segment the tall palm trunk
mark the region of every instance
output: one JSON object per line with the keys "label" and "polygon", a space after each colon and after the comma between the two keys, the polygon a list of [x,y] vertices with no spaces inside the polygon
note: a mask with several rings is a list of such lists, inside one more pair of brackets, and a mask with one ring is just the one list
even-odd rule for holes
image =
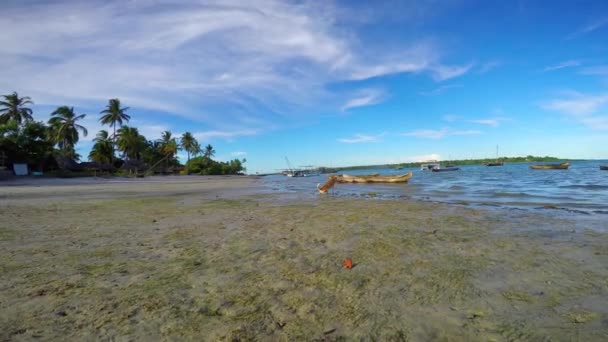
{"label": "tall palm trunk", "polygon": [[111,164],[114,165],[114,161],[116,146],[116,130],[115,123],[113,123],[113,138],[112,149],[111,160]]}

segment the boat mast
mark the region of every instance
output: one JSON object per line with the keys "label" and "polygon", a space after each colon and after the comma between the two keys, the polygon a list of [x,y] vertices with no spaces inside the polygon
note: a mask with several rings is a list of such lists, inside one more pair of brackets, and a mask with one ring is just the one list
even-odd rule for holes
{"label": "boat mast", "polygon": [[289,173],[290,172],[294,172],[295,169],[294,169],[289,160],[286,155],[285,158],[288,168]]}

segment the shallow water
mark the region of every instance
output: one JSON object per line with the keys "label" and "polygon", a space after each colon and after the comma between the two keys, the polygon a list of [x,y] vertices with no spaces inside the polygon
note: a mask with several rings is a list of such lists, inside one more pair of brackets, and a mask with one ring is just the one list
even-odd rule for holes
{"label": "shallow water", "polygon": [[[377,168],[344,172],[353,175],[376,173],[384,175],[414,172],[414,176],[408,184],[337,184],[333,193],[340,196],[359,196],[383,199],[406,198],[429,201],[492,207],[504,207],[516,209],[555,211],[578,215],[606,217],[608,213],[608,172],[599,169],[599,165],[608,164],[608,161],[572,161],[569,170],[531,170],[528,166],[534,163],[516,163],[495,167],[476,165],[460,166],[460,171],[437,173],[421,171],[417,168],[407,168],[400,170],[385,168]],[[325,182],[327,175],[298,178],[291,178],[278,175],[264,177],[264,181],[272,190],[316,195],[316,184]]]}

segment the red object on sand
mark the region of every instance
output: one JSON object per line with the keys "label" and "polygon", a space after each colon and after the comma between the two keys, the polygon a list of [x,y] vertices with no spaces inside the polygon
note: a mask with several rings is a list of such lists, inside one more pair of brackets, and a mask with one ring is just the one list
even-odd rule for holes
{"label": "red object on sand", "polygon": [[351,269],[353,265],[352,260],[351,258],[346,258],[343,262],[343,266],[347,269]]}

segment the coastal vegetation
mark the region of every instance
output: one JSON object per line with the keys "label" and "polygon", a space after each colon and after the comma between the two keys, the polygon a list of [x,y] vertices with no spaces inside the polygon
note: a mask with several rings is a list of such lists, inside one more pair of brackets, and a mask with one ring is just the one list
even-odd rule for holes
{"label": "coastal vegetation", "polygon": [[[442,164],[449,165],[483,165],[489,163],[496,162],[497,160],[506,163],[513,163],[536,162],[552,162],[561,161],[562,159],[556,157],[546,156],[539,156],[527,155],[529,156],[511,157],[488,158],[476,159],[448,160],[441,160]],[[417,167],[421,165],[420,161],[415,163],[406,163],[392,164],[387,166],[398,167]]]}
{"label": "coastal vegetation", "polygon": [[[61,175],[88,175],[87,171],[102,171],[111,174],[165,173],[200,174],[210,175],[219,174],[236,174],[245,172],[244,160],[235,159],[228,162],[214,161],[215,149],[211,144],[207,144],[204,149],[191,132],[185,132],[178,138],[169,131],[163,132],[159,139],[151,140],[140,133],[137,127],[127,125],[132,117],[128,113],[130,108],[123,105],[118,98],[110,99],[106,107],[100,113],[99,122],[110,129],[103,129],[96,133],[91,150],[88,155],[88,162],[81,162],[82,156],[77,152],[76,145],[90,133],[81,123],[89,114],[77,113],[72,106],[58,106],[50,115],[48,122],[34,120],[34,111],[29,107],[35,104],[30,97],[20,95],[16,92],[1,97],[0,106],[0,168],[7,169],[18,163],[27,164],[30,170]],[[187,162],[183,166],[176,156],[181,149],[187,153]]]}

